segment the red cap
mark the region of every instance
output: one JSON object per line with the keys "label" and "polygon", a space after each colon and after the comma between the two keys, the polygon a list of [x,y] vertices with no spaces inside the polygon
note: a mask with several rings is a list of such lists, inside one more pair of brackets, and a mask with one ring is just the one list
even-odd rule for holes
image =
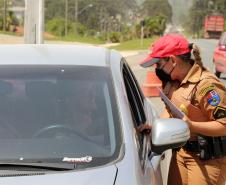
{"label": "red cap", "polygon": [[148,67],[160,61],[161,58],[171,57],[169,56],[174,55],[176,56],[188,53],[192,50],[189,49],[189,44],[187,40],[182,36],[178,34],[167,34],[156,41],[150,49],[151,50],[152,50],[148,57],[143,60],[140,64],[143,67]]}

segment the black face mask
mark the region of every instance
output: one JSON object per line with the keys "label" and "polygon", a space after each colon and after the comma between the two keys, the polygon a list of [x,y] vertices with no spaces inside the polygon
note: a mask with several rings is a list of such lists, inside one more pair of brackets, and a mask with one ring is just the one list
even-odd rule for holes
{"label": "black face mask", "polygon": [[167,81],[172,81],[171,76],[171,75],[166,73],[166,72],[161,69],[155,68],[155,72],[159,79],[164,83],[169,82]]}

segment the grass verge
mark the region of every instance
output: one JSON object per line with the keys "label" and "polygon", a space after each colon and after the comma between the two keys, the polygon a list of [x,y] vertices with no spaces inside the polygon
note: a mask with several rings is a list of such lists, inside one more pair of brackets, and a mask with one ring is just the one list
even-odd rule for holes
{"label": "grass verge", "polygon": [[143,39],[143,44],[140,39],[136,39],[120,43],[119,45],[110,47],[111,49],[120,50],[118,51],[129,50],[147,50],[150,46],[157,38],[158,37],[151,37],[153,38]]}
{"label": "grass verge", "polygon": [[53,40],[58,40],[70,42],[78,42],[82,43],[95,44],[103,44],[106,42],[99,40],[101,39],[93,38],[95,37],[86,36],[70,35],[69,35],[65,37],[57,37]]}

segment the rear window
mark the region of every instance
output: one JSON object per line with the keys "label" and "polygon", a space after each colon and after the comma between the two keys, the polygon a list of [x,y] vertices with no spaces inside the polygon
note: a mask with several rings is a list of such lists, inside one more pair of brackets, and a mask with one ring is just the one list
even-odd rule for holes
{"label": "rear window", "polygon": [[15,161],[20,159],[27,160],[34,162],[39,161],[52,161],[65,162],[64,159],[77,158],[82,158],[86,156],[93,157],[89,163],[80,164],[80,168],[101,165],[116,159],[120,148],[121,138],[117,108],[114,90],[112,82],[110,69],[106,67],[96,67],[82,66],[78,67],[72,66],[6,66],[0,68],[0,148],[4,148],[0,153],[0,161],[11,160]]}

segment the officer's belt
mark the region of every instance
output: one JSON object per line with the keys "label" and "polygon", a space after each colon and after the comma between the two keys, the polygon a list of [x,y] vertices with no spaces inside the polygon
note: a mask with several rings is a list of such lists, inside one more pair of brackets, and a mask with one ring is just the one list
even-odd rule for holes
{"label": "officer's belt", "polygon": [[200,152],[200,150],[199,146],[198,141],[187,141],[185,145],[183,147],[186,151],[195,152]]}

